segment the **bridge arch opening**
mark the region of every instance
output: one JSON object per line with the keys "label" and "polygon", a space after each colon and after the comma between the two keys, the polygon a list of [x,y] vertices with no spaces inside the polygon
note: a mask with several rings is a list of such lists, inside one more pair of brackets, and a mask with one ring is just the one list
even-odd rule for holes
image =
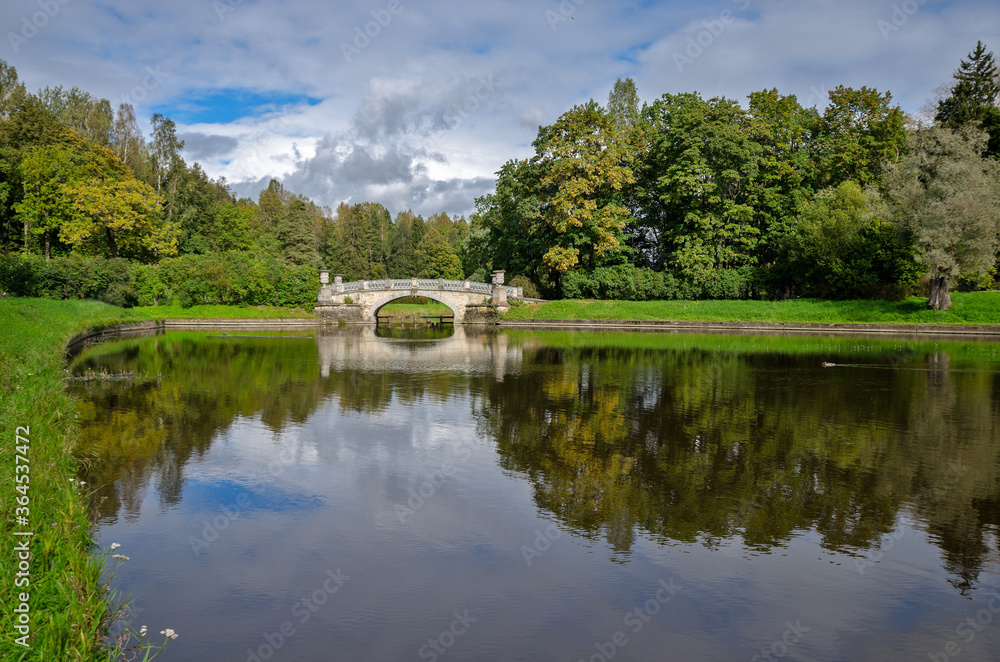
{"label": "bridge arch opening", "polygon": [[[432,320],[438,327],[445,323],[454,324],[456,319],[461,319],[462,315],[446,302],[424,295],[413,297],[411,293],[401,292],[395,296],[391,295],[379,300],[371,309],[377,326],[385,325],[391,325],[393,320],[400,318],[409,318],[414,321],[422,318],[425,323]],[[444,308],[447,312],[439,310],[415,314],[411,312],[402,315],[394,316],[383,312],[386,306],[395,303],[405,302],[414,298],[426,300]]]}

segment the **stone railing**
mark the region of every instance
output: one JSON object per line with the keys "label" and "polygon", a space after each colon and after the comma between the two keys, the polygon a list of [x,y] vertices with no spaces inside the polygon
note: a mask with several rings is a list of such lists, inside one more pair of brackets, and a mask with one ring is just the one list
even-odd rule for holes
{"label": "stone railing", "polygon": [[[336,276],[331,286],[334,295],[354,292],[375,291],[412,290],[436,290],[443,291],[479,293],[486,295],[492,294],[494,287],[490,284],[466,280],[428,279],[395,279],[367,280],[343,282]],[[523,299],[523,288],[499,285],[505,290],[508,298]]]}

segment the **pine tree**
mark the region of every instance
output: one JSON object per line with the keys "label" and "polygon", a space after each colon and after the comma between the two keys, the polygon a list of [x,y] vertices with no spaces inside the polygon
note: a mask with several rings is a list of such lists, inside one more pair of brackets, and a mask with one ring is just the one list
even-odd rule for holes
{"label": "pine tree", "polygon": [[414,254],[415,248],[412,238],[413,228],[415,217],[411,211],[406,211],[398,214],[390,235],[387,263],[388,277],[400,279],[411,277],[418,273],[414,267]]}
{"label": "pine tree", "polygon": [[319,266],[319,258],[317,241],[312,220],[303,201],[296,199],[290,203],[288,212],[278,228],[278,236],[281,242],[285,259],[292,264],[300,265]]}
{"label": "pine tree", "polygon": [[1000,99],[1000,70],[992,52],[987,52],[983,43],[979,41],[967,60],[962,58],[958,71],[954,75],[955,82],[951,90],[951,95],[939,102],[936,121],[953,130],[958,130],[969,123],[987,132],[989,136],[984,155],[996,157],[1000,157],[1000,108],[997,103]]}

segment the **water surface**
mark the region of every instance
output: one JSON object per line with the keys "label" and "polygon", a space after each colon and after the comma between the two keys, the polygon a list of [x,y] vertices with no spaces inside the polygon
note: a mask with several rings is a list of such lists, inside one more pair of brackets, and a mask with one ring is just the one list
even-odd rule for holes
{"label": "water surface", "polygon": [[1000,644],[1000,345],[987,343],[919,343],[886,340],[569,332],[377,336],[373,329],[347,329],[319,336],[269,333],[259,339],[182,331],[87,348],[73,363],[73,372],[137,372],[145,379],[78,383],[87,483],[93,488],[99,546],[127,555],[112,584],[136,600],[131,623],[180,633],[158,660],[766,660],[865,660],[952,659],[995,660]]}

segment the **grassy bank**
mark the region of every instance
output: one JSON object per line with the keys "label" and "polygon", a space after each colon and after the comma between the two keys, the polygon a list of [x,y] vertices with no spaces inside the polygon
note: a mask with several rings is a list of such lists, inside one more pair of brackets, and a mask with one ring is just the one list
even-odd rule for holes
{"label": "grassy bank", "polygon": [[183,308],[178,304],[144,307],[137,307],[130,310],[137,319],[146,320],[173,319],[242,319],[249,318],[272,319],[285,319],[316,318],[314,314],[301,308],[266,306],[237,306],[215,305],[198,305],[187,308]]}
{"label": "grassy bank", "polygon": [[[107,597],[101,583],[102,561],[91,556],[88,516],[85,500],[77,491],[87,487],[75,484],[76,467],[72,452],[77,439],[74,405],[64,390],[65,348],[71,336],[93,327],[137,320],[137,314],[94,301],[57,301],[33,299],[0,299],[0,440],[0,525],[5,551],[0,556],[0,601],[3,606],[0,660],[89,660],[108,659],[103,650],[103,629],[107,615]],[[13,533],[30,531],[30,584],[15,587],[18,560],[12,548],[20,539]],[[21,593],[27,594],[30,619],[29,649],[15,643],[15,613]],[[15,476],[29,475],[28,482],[16,483]],[[17,440],[19,432],[29,443]],[[16,522],[18,516],[26,516],[23,523]]]}
{"label": "grassy bank", "polygon": [[407,317],[414,316],[431,316],[452,315],[452,310],[443,304],[433,301],[427,304],[395,303],[388,304],[379,310],[379,317],[387,317],[392,316],[399,317],[403,316]]}
{"label": "grassy bank", "polygon": [[992,292],[952,294],[953,309],[943,312],[926,310],[926,299],[910,298],[904,301],[836,301],[809,299],[798,299],[783,301],[602,301],[570,300],[514,306],[504,319],[679,320],[690,321],[828,323],[1000,325],[1000,293]]}

